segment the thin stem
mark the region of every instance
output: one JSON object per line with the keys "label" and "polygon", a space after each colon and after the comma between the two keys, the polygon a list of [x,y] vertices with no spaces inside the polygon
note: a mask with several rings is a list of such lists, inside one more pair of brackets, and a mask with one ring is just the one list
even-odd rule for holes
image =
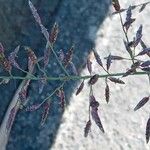
{"label": "thin stem", "polygon": [[[122,60],[127,60],[131,61],[133,59],[130,58],[122,57]],[[135,56],[134,59],[134,60],[142,62],[145,62],[143,61],[135,58],[136,57],[138,56]],[[107,59],[107,57],[104,57],[104,59]]]}
{"label": "thin stem", "polygon": [[63,66],[56,53],[53,48],[53,47],[50,42],[47,42],[47,43],[49,47],[52,51],[57,61],[62,69],[66,74],[68,77],[69,75],[67,71],[64,66]]}
{"label": "thin stem", "polygon": [[134,60],[135,55],[135,51],[136,47],[134,46],[133,52],[133,56],[132,56]]}
{"label": "thin stem", "polygon": [[[74,80],[87,79],[91,78],[90,74],[89,76],[72,76],[56,77],[44,77],[44,79],[51,81],[55,81],[57,80],[61,81],[68,80]],[[41,77],[32,77],[28,76],[24,77],[18,76],[0,76],[0,79],[5,79],[20,80],[29,80],[27,79],[34,80],[42,80],[43,78]],[[99,78],[104,78],[114,76],[122,76],[126,73],[122,72],[119,72],[121,73],[114,73],[99,75]],[[147,72],[136,72],[133,74],[130,75],[146,75],[150,73]]]}
{"label": "thin stem", "polygon": [[122,28],[123,31],[127,41],[129,44],[129,40],[127,34],[127,33],[124,28],[123,21],[121,14],[120,12],[119,15]]}
{"label": "thin stem", "polygon": [[[137,59],[134,58],[134,60],[142,62],[144,62],[144,61]],[[133,60],[129,58],[124,58],[122,59],[129,60]]]}
{"label": "thin stem", "polygon": [[[24,70],[23,69],[19,67],[18,69],[24,73],[26,73],[26,74],[31,76],[35,78],[36,78],[36,76],[29,72]],[[43,60],[43,57],[41,57],[37,60],[36,64],[40,64],[38,63]]]}
{"label": "thin stem", "polygon": [[26,71],[20,68],[18,68],[19,70],[33,77],[37,77],[35,76],[29,72]]}
{"label": "thin stem", "polygon": [[[120,12],[119,11],[119,15],[122,28],[123,31],[127,41],[128,44],[129,42],[129,41],[127,33],[124,28],[123,21],[122,17]],[[134,63],[134,59],[132,55],[133,54],[131,54],[128,52],[131,58],[133,65]]]}
{"label": "thin stem", "polygon": [[45,71],[41,69],[40,65],[38,64],[40,63],[36,63],[39,70],[43,73],[46,78],[47,76],[47,75]]}
{"label": "thin stem", "polygon": [[49,96],[44,99],[40,105],[41,106],[43,104],[53,96],[59,89],[63,87],[66,81],[64,81],[61,85],[54,90]]}
{"label": "thin stem", "polygon": [[103,70],[109,75],[110,73],[105,69],[106,68],[102,66]]}
{"label": "thin stem", "polygon": [[[148,2],[142,3],[135,5],[134,6],[135,8],[141,6],[145,4],[149,4],[150,2],[149,0]],[[127,10],[127,9],[126,8],[126,10]]]}

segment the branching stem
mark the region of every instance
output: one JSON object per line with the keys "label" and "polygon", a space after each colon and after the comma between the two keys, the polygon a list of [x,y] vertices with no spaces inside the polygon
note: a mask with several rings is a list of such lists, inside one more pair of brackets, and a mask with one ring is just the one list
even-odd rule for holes
{"label": "branching stem", "polygon": [[50,42],[47,42],[49,47],[52,51],[56,59],[60,66],[67,76],[69,76],[68,72],[67,71],[64,66],[63,66],[61,61],[59,59],[56,53],[53,48],[53,47]]}

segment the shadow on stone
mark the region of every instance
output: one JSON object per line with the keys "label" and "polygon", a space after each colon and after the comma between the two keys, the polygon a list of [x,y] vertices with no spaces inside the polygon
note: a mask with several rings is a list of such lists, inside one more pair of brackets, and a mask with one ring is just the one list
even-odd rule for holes
{"label": "shadow on stone", "polygon": [[[50,29],[55,21],[59,24],[60,28],[60,33],[57,40],[55,49],[58,53],[61,48],[66,52],[73,44],[75,45],[73,61],[79,72],[84,68],[87,56],[91,48],[94,47],[94,41],[96,37],[96,33],[107,14],[110,3],[110,0],[82,0],[78,1],[58,0],[33,0],[33,4],[34,3],[42,19],[44,25],[49,29]],[[13,1],[9,0],[0,0],[0,40],[4,45],[6,47],[7,53],[13,49],[18,45],[26,45],[31,47],[35,52],[37,56],[42,56],[43,52],[46,42],[40,31],[39,27],[35,22],[28,5],[28,1],[20,0]],[[52,100],[49,117],[44,127],[39,127],[41,116],[42,110],[30,113],[22,111],[19,112],[16,118],[7,147],[8,150],[48,150],[52,145],[58,130],[61,120],[63,112],[61,111],[58,98],[54,97]],[[0,91],[5,91],[0,94],[0,111],[0,121],[1,121],[12,97],[19,83],[18,81],[11,81],[7,86],[0,87]],[[40,95],[38,95],[38,83],[33,82],[30,88],[29,96],[30,100],[30,104],[34,103],[38,103],[43,99],[47,92],[51,93],[53,89],[57,87],[61,83],[57,82],[51,82],[44,88],[44,92]],[[55,76],[62,73],[62,71],[57,64],[55,60],[53,55],[51,53],[50,60],[50,64],[48,68],[48,71],[51,76]],[[76,87],[77,82],[70,81],[65,85],[66,97],[68,105],[69,108],[69,100],[75,87]],[[26,69],[27,60],[25,58],[23,54],[19,57],[19,61],[24,69]],[[24,53],[22,48],[20,53],[23,53]],[[14,74],[19,73],[14,70]],[[70,70],[70,74],[72,73]]]}

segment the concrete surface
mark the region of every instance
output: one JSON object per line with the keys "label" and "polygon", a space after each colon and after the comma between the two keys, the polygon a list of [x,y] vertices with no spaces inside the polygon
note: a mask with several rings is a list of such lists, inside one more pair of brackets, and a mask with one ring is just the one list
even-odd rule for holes
{"label": "concrete surface", "polygon": [[[61,124],[56,137],[55,142],[53,145],[52,150],[101,150],[99,149],[108,150],[150,150],[150,145],[145,143],[145,129],[147,121],[149,117],[149,103],[141,109],[135,113],[133,110],[136,105],[141,99],[149,94],[149,85],[147,76],[143,75],[144,76],[137,76],[127,77],[123,79],[126,84],[124,85],[120,85],[109,83],[111,92],[111,96],[109,105],[105,102],[104,93],[105,83],[103,78],[99,80],[94,87],[94,93],[97,99],[100,103],[100,109],[99,111],[104,128],[106,132],[105,134],[102,134],[93,121],[92,130],[88,137],[84,139],[84,135],[83,133],[86,122],[88,118],[88,104],[89,88],[87,83],[83,91],[79,96],[75,96],[75,89],[72,96],[70,104],[63,116]],[[107,56],[110,52],[114,55],[118,55],[128,57],[128,53],[127,55],[123,44],[123,40],[124,36],[120,27],[119,17],[116,15],[112,17],[108,15],[103,24],[96,33],[95,47],[101,57]],[[140,24],[143,24],[143,40],[150,46],[149,36],[150,30],[150,23],[149,18],[150,10],[150,6],[148,6],[143,12],[139,14],[137,8],[133,13],[133,17],[137,18],[135,22],[130,30],[129,35],[131,40]],[[130,67],[130,63],[126,61],[118,62],[112,64],[111,72],[124,71]],[[130,5],[145,2],[144,0],[139,1],[129,0],[125,1],[121,1],[121,6],[126,8]],[[94,62],[94,73],[103,73],[102,69]],[[80,75],[88,75],[87,69],[84,69]],[[137,54],[140,49],[139,47],[135,50]],[[123,17],[125,18],[126,13],[122,13]],[[112,10],[111,8],[110,14]]]}

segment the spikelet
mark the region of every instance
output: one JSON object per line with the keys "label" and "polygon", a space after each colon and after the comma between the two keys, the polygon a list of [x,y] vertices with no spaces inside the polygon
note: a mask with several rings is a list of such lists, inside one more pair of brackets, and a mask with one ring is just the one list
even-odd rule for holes
{"label": "spikelet", "polygon": [[100,57],[98,53],[94,50],[93,51],[94,55],[97,62],[102,68],[103,66],[103,65]]}
{"label": "spikelet", "polygon": [[38,81],[39,88],[38,91],[39,89],[39,94],[41,94],[44,88],[47,83],[46,77],[43,75],[41,79]]}
{"label": "spikelet", "polygon": [[15,119],[17,109],[17,105],[15,105],[11,110],[9,116],[9,117],[6,124],[6,130],[9,132],[12,126]]}
{"label": "spikelet", "polygon": [[98,114],[98,108],[96,107],[92,107],[91,112],[92,118],[95,122],[96,124],[103,133],[105,132],[102,124],[100,118]]}
{"label": "spikelet", "polygon": [[146,67],[150,66],[150,61],[149,60],[144,62],[140,65],[142,67]]}
{"label": "spikelet", "polygon": [[98,80],[99,76],[100,75],[96,74],[92,76],[88,82],[89,85],[94,85]]}
{"label": "spikelet", "polygon": [[108,55],[106,65],[107,71],[108,71],[111,65],[112,62],[112,58],[110,53],[109,56]]}
{"label": "spikelet", "polygon": [[105,93],[105,97],[107,104],[109,102],[110,96],[110,91],[109,86],[106,82]]}
{"label": "spikelet", "polygon": [[36,64],[37,60],[37,58],[34,52],[31,48],[27,47],[26,46],[27,53],[28,51],[28,56],[33,63],[34,64]]}
{"label": "spikelet", "polygon": [[116,83],[121,84],[125,84],[122,80],[117,78],[111,77],[108,78],[108,79],[113,82]]}
{"label": "spikelet", "polygon": [[80,85],[76,92],[76,96],[77,95],[83,90],[84,84],[84,80],[83,80]]}
{"label": "spikelet", "polygon": [[26,107],[25,111],[29,111],[30,112],[35,111],[40,108],[41,104],[33,104],[33,105]]}
{"label": "spikelet", "polygon": [[43,113],[42,113],[41,126],[43,126],[48,116],[49,111],[50,107],[50,101],[49,100],[45,102],[43,107],[44,107]]}
{"label": "spikelet", "polygon": [[85,128],[84,129],[84,137],[87,137],[91,128],[91,120],[89,120],[86,124]]}
{"label": "spikelet", "polygon": [[123,26],[127,29],[125,30],[128,31],[128,30],[131,25],[131,24],[136,20],[131,18],[132,16],[132,10],[131,12],[132,8],[130,5],[128,9],[127,8],[126,20]]}
{"label": "spikelet", "polygon": [[149,100],[149,97],[144,97],[136,106],[134,109],[134,111],[138,110],[139,109],[145,105]]}
{"label": "spikelet", "polygon": [[58,35],[59,29],[58,24],[55,22],[51,31],[49,38],[50,43],[54,44],[56,41]]}
{"label": "spikelet", "polygon": [[30,0],[28,2],[33,15],[35,19],[38,24],[41,24],[41,20],[39,14],[38,14],[36,9]]}
{"label": "spikelet", "polygon": [[146,135],[145,133],[146,139],[147,144],[148,143],[150,138],[150,118],[149,118],[146,125]]}
{"label": "spikelet", "polygon": [[46,47],[44,51],[44,68],[46,68],[48,66],[50,53],[51,51],[50,46],[49,48],[48,44],[47,42]]}
{"label": "spikelet", "polygon": [[91,62],[92,56],[92,51],[88,56],[86,64],[87,66],[88,71],[91,75],[92,71],[92,60]]}
{"label": "spikelet", "polygon": [[141,56],[146,54],[149,55],[150,55],[150,48],[144,48],[142,51],[137,54],[137,56]]}
{"label": "spikelet", "polygon": [[[120,56],[114,55],[109,55],[111,56],[111,60],[123,60],[124,58]],[[105,57],[105,59],[108,59],[108,57]]]}
{"label": "spikelet", "polygon": [[5,58],[3,60],[3,66],[6,71],[10,73],[11,73],[12,67],[10,61]]}
{"label": "spikelet", "polygon": [[74,46],[72,46],[68,51],[64,59],[64,66],[67,67],[72,60],[73,52]]}
{"label": "spikelet", "polygon": [[11,65],[15,67],[16,68],[20,69],[20,67],[18,63],[17,63],[15,59],[17,56],[18,52],[20,48],[20,46],[17,46],[13,52],[11,52],[8,58],[9,61]]}
{"label": "spikelet", "polygon": [[122,77],[126,77],[127,76],[135,73],[136,71],[136,69],[134,68],[130,68],[132,69],[128,69],[124,74]]}
{"label": "spikelet", "polygon": [[60,88],[58,92],[58,96],[60,97],[60,103],[62,110],[64,110],[66,102],[65,101],[65,94],[63,88]]}
{"label": "spikelet", "polygon": [[139,10],[139,13],[141,13],[146,7],[148,3],[144,3]]}
{"label": "spikelet", "polygon": [[4,48],[1,42],[0,44],[0,54],[4,53]]}
{"label": "spikelet", "polygon": [[28,1],[29,5],[29,6],[34,17],[36,22],[37,22],[41,29],[42,34],[43,34],[47,41],[48,43],[49,41],[49,34],[47,30],[43,25],[41,21],[41,19],[38,13],[37,14],[37,10],[34,6],[30,0]]}
{"label": "spikelet", "polygon": [[136,36],[133,41],[134,43],[133,44],[135,48],[140,42],[142,37],[142,32],[143,26],[141,24],[136,33]]}
{"label": "spikelet", "polygon": [[112,0],[112,4],[116,11],[120,11],[120,5],[118,0]]}
{"label": "spikelet", "polygon": [[22,104],[26,101],[27,97],[27,88],[22,88],[20,92],[19,93],[19,99],[22,103]]}

